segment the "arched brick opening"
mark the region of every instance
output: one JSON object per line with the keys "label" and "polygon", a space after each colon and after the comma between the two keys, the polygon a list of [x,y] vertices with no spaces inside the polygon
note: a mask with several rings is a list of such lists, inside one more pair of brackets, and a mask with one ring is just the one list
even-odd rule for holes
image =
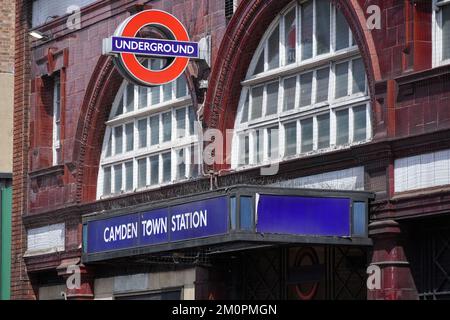
{"label": "arched brick opening", "polygon": [[[204,117],[205,127],[222,130],[233,129],[242,87],[241,83],[244,79],[253,56],[264,34],[271,23],[282,9],[293,0],[251,0],[241,2],[229,24],[219,50],[223,58],[216,60],[211,75],[209,88],[205,102],[205,112]],[[369,89],[375,106],[374,98],[375,82],[381,79],[381,75],[375,46],[370,32],[365,26],[365,21],[364,11],[359,4],[358,0],[331,0],[342,12],[346,18],[353,33],[364,61],[369,82]],[[228,169],[228,164],[216,165],[215,170]],[[227,155],[223,154],[224,164]]]}

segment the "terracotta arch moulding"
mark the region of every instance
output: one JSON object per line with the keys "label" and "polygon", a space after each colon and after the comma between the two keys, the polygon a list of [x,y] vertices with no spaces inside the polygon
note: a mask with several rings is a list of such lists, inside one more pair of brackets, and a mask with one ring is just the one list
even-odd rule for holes
{"label": "terracotta arch moulding", "polygon": [[[282,9],[292,2],[291,0],[244,0],[237,9],[227,28],[224,38],[219,49],[222,59],[215,61],[211,75],[209,88],[205,103],[205,112],[204,117],[205,127],[217,129],[223,131],[233,128],[239,100],[242,87],[240,83],[245,77],[252,58],[264,34],[268,27]],[[342,12],[348,21],[364,60],[369,83],[369,88],[372,98],[373,105],[375,105],[374,96],[375,82],[381,80],[381,75],[375,45],[371,33],[366,26],[366,19],[364,11],[357,0],[331,0]],[[215,171],[228,169],[229,165],[215,165]],[[224,153],[223,157],[224,161],[226,157]]]}

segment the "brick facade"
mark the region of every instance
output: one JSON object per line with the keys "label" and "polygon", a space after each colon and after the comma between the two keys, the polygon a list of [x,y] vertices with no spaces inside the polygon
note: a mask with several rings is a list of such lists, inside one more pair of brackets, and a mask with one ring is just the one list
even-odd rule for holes
{"label": "brick facade", "polygon": [[[209,190],[209,179],[166,187],[159,190],[139,193],[96,202],[97,176],[105,125],[113,100],[122,80],[110,59],[101,55],[101,40],[111,35],[120,22],[130,15],[134,5],[144,1],[98,1],[82,10],[82,30],[66,30],[64,16],[41,27],[42,31],[54,34],[56,39],[43,43],[32,43],[27,34],[30,16],[29,2],[18,0],[16,4],[16,57],[14,157],[13,256],[12,290],[14,298],[35,298],[37,293],[31,288],[38,280],[27,278],[44,270],[53,270],[65,259],[79,257],[81,238],[80,223],[82,214]],[[387,223],[374,227],[377,241],[373,261],[398,261],[396,254],[403,248],[396,235],[401,233],[401,227],[391,227],[389,220],[404,216],[431,215],[450,211],[449,191],[405,195],[400,199],[393,195],[393,163],[397,157],[450,148],[450,66],[432,68],[431,3],[396,0],[334,0],[349,22],[365,62],[372,101],[374,139],[370,144],[284,163],[276,177],[260,177],[257,170],[226,174],[217,178],[220,186],[248,183],[264,185],[275,181],[364,165],[366,172],[366,189],[377,193],[370,219]],[[224,130],[234,126],[241,85],[251,59],[262,36],[273,19],[290,0],[250,0],[241,2],[228,25],[224,13],[224,0],[200,1],[196,0],[176,1],[149,1],[151,7],[170,11],[184,23],[194,41],[208,34],[212,36],[212,70],[194,63],[188,67],[189,86],[194,99],[194,108],[204,108],[204,126]],[[52,167],[48,114],[45,109],[45,77],[56,72],[64,75],[62,83],[65,93],[62,104],[62,163]],[[24,259],[26,228],[43,226],[49,221],[66,223],[66,251],[62,256],[52,255]],[[384,271],[387,277],[402,279],[390,284],[390,289],[382,290],[373,298],[415,298],[408,268],[389,266]],[[382,29],[369,32],[365,26],[367,6],[376,4],[381,7]],[[199,89],[199,80],[208,78],[210,83],[207,92]],[[400,249],[389,252],[388,246]],[[229,169],[224,165],[215,169]]]}

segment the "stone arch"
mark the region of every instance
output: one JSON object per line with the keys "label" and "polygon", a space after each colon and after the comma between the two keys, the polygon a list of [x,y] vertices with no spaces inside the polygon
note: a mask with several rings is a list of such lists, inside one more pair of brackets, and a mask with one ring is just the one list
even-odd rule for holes
{"label": "stone arch", "polygon": [[[241,82],[245,77],[252,58],[266,30],[281,10],[287,6],[292,0],[252,0],[241,2],[228,26],[223,40],[218,51],[223,58],[216,60],[212,70],[209,89],[206,97],[204,117],[205,127],[218,129],[223,132],[227,129],[233,129],[242,87]],[[364,11],[356,0],[331,0],[342,12],[346,18],[353,33],[365,63],[371,97],[374,101],[375,82],[381,79],[381,75],[376,50],[372,36],[366,27]],[[216,170],[227,169],[227,165],[217,165]],[[224,162],[227,155],[223,154]]]}

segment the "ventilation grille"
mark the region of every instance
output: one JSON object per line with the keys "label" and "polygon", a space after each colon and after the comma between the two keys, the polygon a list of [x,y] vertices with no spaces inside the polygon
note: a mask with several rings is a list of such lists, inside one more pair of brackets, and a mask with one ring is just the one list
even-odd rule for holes
{"label": "ventilation grille", "polygon": [[225,0],[225,16],[227,20],[230,20],[233,15],[235,10],[234,1],[235,0]]}

